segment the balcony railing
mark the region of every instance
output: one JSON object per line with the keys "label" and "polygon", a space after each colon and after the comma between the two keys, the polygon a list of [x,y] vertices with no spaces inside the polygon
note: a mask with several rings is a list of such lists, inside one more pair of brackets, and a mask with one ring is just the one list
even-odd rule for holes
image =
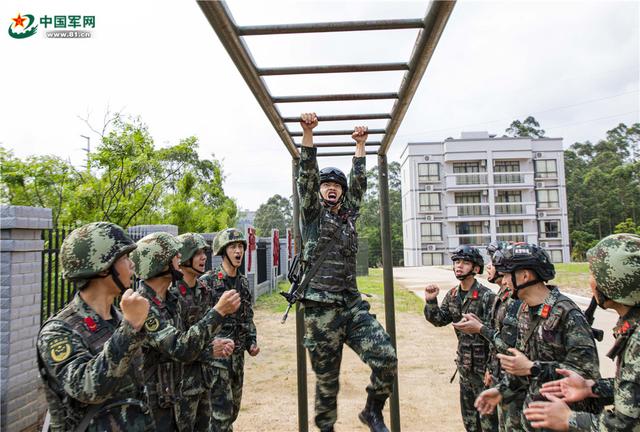
{"label": "balcony railing", "polygon": [[488,216],[490,213],[489,205],[486,203],[461,203],[457,204],[451,204],[447,206],[447,217],[458,217],[481,216]]}
{"label": "balcony railing", "polygon": [[458,242],[453,246],[456,247],[462,245],[481,246],[485,246],[490,243],[492,237],[488,234],[476,234],[456,235]]}
{"label": "balcony railing", "polygon": [[487,185],[487,173],[457,173],[459,174],[454,174],[455,178],[455,185]]}
{"label": "balcony railing", "polygon": [[525,213],[525,206],[521,203],[496,203],[495,207],[496,215],[520,215]]}
{"label": "balcony railing", "polygon": [[524,242],[525,240],[525,233],[509,233],[505,234],[497,234],[495,238],[499,241],[512,242]]}
{"label": "balcony railing", "polygon": [[525,178],[523,173],[517,173],[513,172],[511,173],[504,173],[494,174],[493,178],[494,180],[494,184],[515,184],[524,183]]}

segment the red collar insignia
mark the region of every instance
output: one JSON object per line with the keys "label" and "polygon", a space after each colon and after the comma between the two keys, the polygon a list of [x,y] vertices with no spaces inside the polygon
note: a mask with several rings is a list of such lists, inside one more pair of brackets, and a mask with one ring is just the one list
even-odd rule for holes
{"label": "red collar insignia", "polygon": [[623,334],[627,332],[630,328],[631,327],[628,321],[625,321],[622,325],[618,331],[619,334]]}
{"label": "red collar insignia", "polygon": [[179,287],[180,293],[183,295],[181,296],[186,296],[187,291],[186,287],[182,284],[180,284]]}
{"label": "red collar insignia", "polygon": [[472,294],[472,299],[477,300],[479,295],[478,290],[474,290]]}
{"label": "red collar insignia", "polygon": [[550,313],[551,307],[549,304],[545,304],[542,309],[540,315],[542,318],[546,319]]}
{"label": "red collar insignia", "polygon": [[97,325],[94,320],[91,317],[87,316],[89,317],[85,317],[84,320],[85,324],[89,330],[89,331],[94,332],[98,331],[97,330]]}
{"label": "red collar insignia", "polygon": [[152,299],[152,300],[157,306],[161,306],[162,304],[161,305],[161,300],[157,297],[154,296]]}
{"label": "red collar insignia", "polygon": [[224,276],[223,272],[219,271],[221,272],[218,272],[217,276],[219,280],[222,280]]}

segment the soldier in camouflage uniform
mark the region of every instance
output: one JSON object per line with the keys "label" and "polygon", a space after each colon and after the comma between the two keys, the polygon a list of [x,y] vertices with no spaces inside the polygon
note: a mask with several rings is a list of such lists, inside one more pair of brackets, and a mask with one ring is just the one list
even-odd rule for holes
{"label": "soldier in camouflage uniform", "polygon": [[[540,393],[541,384],[558,378],[556,368],[567,368],[594,379],[599,377],[597,352],[591,329],[582,312],[574,302],[559,292],[557,287],[544,284],[555,277],[555,269],[546,251],[535,245],[524,243],[507,246],[495,263],[496,269],[503,274],[503,280],[512,291],[514,296],[528,305],[530,320],[526,333],[519,332],[515,348],[509,348],[509,355],[498,354],[502,367],[506,373],[500,386],[485,391],[477,398],[476,405],[481,413],[491,412],[502,399],[506,389],[511,389],[515,380],[528,380],[528,389],[524,404],[525,409],[532,401],[545,399]],[[523,417],[522,422],[523,429],[529,431],[534,428]],[[582,404],[579,409],[596,409],[593,404]]]}
{"label": "soldier in camouflage uniform", "polygon": [[224,337],[233,340],[235,348],[232,355],[228,358],[216,358],[213,362],[213,382],[211,387],[212,413],[211,421],[212,431],[217,432],[233,431],[233,424],[237,418],[241,404],[244,373],[244,351],[248,352],[250,356],[256,356],[260,351],[257,342],[257,332],[253,319],[252,298],[247,279],[239,270],[247,247],[247,243],[241,231],[234,228],[229,228],[220,232],[214,239],[213,252],[217,255],[222,256],[222,265],[200,279],[213,294],[213,298],[217,299],[229,290],[236,290],[241,296],[241,305],[237,312],[224,318],[221,329],[216,338]]}
{"label": "soldier in camouflage uniform", "polygon": [[[60,252],[63,278],[75,283],[78,291],[73,300],[56,315],[44,324],[37,340],[38,362],[51,415],[50,431],[55,432],[78,430],[95,432],[110,431],[153,431],[154,425],[146,404],[142,375],[141,348],[145,334],[140,331],[149,311],[149,302],[130,289],[133,266],[128,254],[137,246],[119,226],[104,221],[83,226],[75,230],[64,240]],[[114,299],[122,294],[121,311],[114,307]]]}
{"label": "soldier in camouflage uniform", "polygon": [[[497,353],[505,354],[509,348],[515,347],[519,326],[524,334],[528,322],[528,313],[526,305],[522,304],[520,300],[514,299],[508,285],[502,283],[502,274],[496,271],[495,267],[491,261],[486,267],[488,282],[499,284],[500,288],[491,309],[491,321],[485,325],[475,316],[471,314],[463,314],[466,321],[456,326],[459,330],[471,334],[479,334],[490,343],[490,352],[488,366],[484,381],[485,387],[489,387],[500,382],[504,374],[501,368]],[[500,431],[522,430],[521,421],[522,407],[526,394],[527,387],[526,383],[514,381],[515,388],[504,390],[508,393],[498,406],[498,421]],[[487,251],[493,260],[499,260],[501,255],[501,249],[507,246],[507,242],[493,242],[487,247]]]}
{"label": "soldier in camouflage uniform", "polygon": [[[533,402],[524,413],[534,426],[566,431],[624,431],[635,432],[640,431],[640,237],[632,234],[616,234],[605,238],[587,253],[590,269],[590,285],[599,305],[605,309],[614,309],[620,317],[614,330],[615,344],[607,356],[616,361],[616,377],[596,380],[584,378],[571,370],[559,369],[557,372],[566,378],[543,385],[542,392],[552,402]],[[571,411],[565,402],[575,402],[586,398],[595,398],[602,405],[614,404],[614,409],[597,415],[592,413]]]}
{"label": "soldier in camouflage uniform", "polygon": [[[233,350],[233,341],[221,338],[216,338],[212,354],[211,344],[207,344],[198,359],[192,362],[182,364],[182,379],[178,385],[180,396],[176,403],[175,408],[178,430],[183,431],[209,431],[211,414],[210,389],[212,378],[211,364],[214,355],[229,356]],[[203,275],[207,258],[206,251],[210,248],[203,237],[196,233],[186,233],[175,238],[181,243],[180,254],[180,270],[184,276],[171,288],[171,292],[181,301],[182,321],[187,330],[198,323],[215,303],[212,294],[212,290],[197,279]]]}
{"label": "soldier in camouflage uniform", "polygon": [[225,316],[236,311],[240,303],[239,295],[234,291],[225,294],[214,307],[208,309],[204,317],[187,330],[182,320],[182,303],[169,289],[171,285],[176,283],[182,276],[178,268],[180,256],[179,252],[181,245],[171,234],[157,231],[138,240],[138,247],[132,255],[137,276],[141,279],[138,292],[150,301],[150,311],[144,326],[147,336],[143,349],[144,357],[145,383],[149,398],[150,406],[158,431],[174,431],[178,429],[176,422],[174,407],[180,398],[178,384],[181,380],[182,362],[192,362],[201,356],[203,350],[210,342],[219,328]]}
{"label": "soldier in camouflage uniform", "polygon": [[355,222],[360,203],[366,189],[365,150],[367,131],[366,127],[356,127],[352,136],[357,143],[349,184],[344,174],[336,168],[326,168],[319,172],[313,140],[312,130],[318,123],[315,113],[302,114],[303,135],[299,175],[297,183],[301,203],[302,235],[304,243],[304,264],[307,270],[315,265],[320,256],[326,251],[326,256],[304,293],[304,321],[306,329],[304,343],[309,353],[312,367],[316,375],[315,424],[323,431],[332,431],[337,418],[337,398],[343,346],[347,343],[372,370],[371,382],[367,387],[368,398],[364,409],[358,416],[374,432],[388,431],[384,423],[382,410],[393,389],[393,384],[397,369],[397,357],[388,335],[381,325],[369,311],[369,304],[362,299],[356,283],[356,254],[358,246]]}
{"label": "soldier in camouflage uniform", "polygon": [[463,333],[464,324],[468,319],[463,315],[470,314],[485,322],[490,322],[490,316],[495,296],[491,290],[477,281],[474,276],[483,272],[484,262],[479,250],[474,247],[463,245],[454,250],[452,257],[454,273],[460,284],[447,292],[441,306],[438,306],[437,297],[440,288],[434,284],[429,284],[425,289],[425,302],[424,314],[427,321],[438,327],[453,323],[458,341],[456,364],[456,373],[460,373],[460,403],[463,422],[467,431],[497,431],[498,426],[496,414],[480,417],[473,404],[477,395],[484,389],[483,377],[487,367],[489,350],[488,342],[477,333]]}

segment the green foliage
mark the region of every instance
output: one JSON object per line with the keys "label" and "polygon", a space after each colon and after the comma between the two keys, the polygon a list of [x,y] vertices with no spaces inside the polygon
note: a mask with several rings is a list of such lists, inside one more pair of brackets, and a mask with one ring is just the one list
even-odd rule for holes
{"label": "green foliage", "polygon": [[139,119],[124,118],[117,113],[110,122],[110,129],[104,134],[98,147],[90,156],[89,170],[78,171],[68,162],[54,156],[32,156],[23,161],[13,157],[12,153],[0,148],[0,161],[2,165],[2,186],[0,190],[0,199],[7,203],[53,208],[54,225],[84,223],[92,221],[109,221],[125,227],[133,225],[151,223],[176,224],[180,231],[213,232],[235,223],[236,205],[224,192],[222,186],[224,179],[220,162],[215,159],[200,159],[197,152],[198,142],[197,137],[189,137],[172,146],[157,149],[145,124]]}
{"label": "green foliage", "polygon": [[281,237],[286,233],[286,229],[292,227],[292,206],[290,200],[277,194],[268,199],[266,203],[261,204],[255,214],[254,225],[259,236],[271,236],[271,229],[278,229],[280,233]]}
{"label": "green foliage", "polygon": [[625,221],[621,222],[615,226],[614,230],[614,234],[629,233],[633,234],[634,233],[640,235],[640,226],[636,225],[634,221],[630,218],[627,218]]}
{"label": "green foliage", "polygon": [[594,144],[588,141],[581,143],[574,143],[564,154],[568,202],[568,214],[573,260],[584,260],[586,251],[601,239],[613,233],[628,230],[637,229],[637,222],[640,215],[640,162],[637,144],[640,140],[640,122],[629,127],[622,124],[607,132],[606,138]]}
{"label": "green foliage", "polygon": [[[378,187],[378,171],[376,166],[367,171],[367,192],[360,210],[360,216],[357,222],[357,229],[360,238],[367,238],[369,245],[369,267],[376,267],[382,265],[380,222],[380,213]],[[403,261],[402,207],[401,203],[400,166],[399,162],[390,162],[389,167],[389,195],[392,251],[393,265],[402,265]]]}
{"label": "green foliage", "polygon": [[544,137],[545,131],[540,128],[540,124],[536,121],[534,117],[528,116],[522,123],[518,120],[513,121],[509,127],[505,130],[509,136],[518,137],[523,137],[540,138]]}

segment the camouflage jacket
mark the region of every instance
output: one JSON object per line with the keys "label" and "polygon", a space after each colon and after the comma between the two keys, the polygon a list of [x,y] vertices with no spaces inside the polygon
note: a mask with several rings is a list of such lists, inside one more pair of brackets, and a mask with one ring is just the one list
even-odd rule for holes
{"label": "camouflage jacket", "polygon": [[[248,350],[253,345],[257,345],[257,333],[253,318],[252,297],[247,278],[238,271],[234,284],[232,280],[224,270],[222,265],[201,277],[201,281],[212,291],[213,301],[217,302],[224,292],[228,290],[234,289],[241,295],[241,303],[240,307],[236,312],[225,317],[222,323],[222,327],[216,337],[233,339],[235,346],[234,353],[238,354]],[[213,366],[225,368],[229,367],[231,361],[230,358],[215,358],[213,361]]]}
{"label": "camouflage jacket", "polygon": [[358,248],[358,241],[355,225],[361,201],[366,190],[366,157],[354,157],[349,178],[349,186],[337,215],[326,209],[321,203],[319,195],[319,171],[316,156],[316,148],[302,147],[300,167],[297,184],[300,198],[300,212],[302,223],[302,238],[304,242],[304,259],[306,270],[310,268],[326,248],[330,249],[318,271],[309,284],[305,293],[305,300],[330,303],[341,301],[342,296],[339,292],[345,290],[357,292],[356,273],[356,256]]}
{"label": "camouflage jacket", "polygon": [[[529,360],[538,362],[541,370],[537,377],[514,377],[510,375],[504,375],[510,388],[514,386],[508,382],[516,379],[528,382],[528,401],[535,400],[545,400],[538,392],[543,383],[561,378],[556,372],[557,367],[575,371],[587,379],[596,379],[600,377],[597,351],[591,328],[579,307],[574,302],[564,295],[554,286],[549,286],[550,290],[549,294],[543,303],[535,308],[529,308],[530,320],[526,333],[519,331],[516,348],[527,356]],[[587,403],[570,404],[573,408],[593,410],[594,406],[591,402]]]}
{"label": "camouflage jacket", "polygon": [[496,353],[506,353],[509,348],[515,347],[518,330],[518,324],[521,319],[528,319],[528,313],[522,313],[521,301],[512,298],[510,290],[501,289],[495,297],[490,313],[491,319],[490,324],[482,327],[480,333],[490,344],[490,349],[489,370],[493,377],[497,380],[502,376],[502,371]]}
{"label": "camouflage jacket", "polygon": [[[181,318],[185,329],[189,329],[194,325],[198,323],[215,304],[213,301],[212,290],[199,280],[196,280],[196,285],[190,288],[184,280],[180,280],[176,285],[171,287],[171,292],[179,299],[180,309],[182,313]],[[198,359],[191,362],[181,363],[182,369],[181,394],[187,396],[193,396],[209,390],[212,379],[211,372],[209,369],[213,360],[212,343],[207,343]]]}
{"label": "camouflage jacket", "polygon": [[[140,354],[144,336],[143,332],[136,332],[122,317],[114,306],[111,310],[112,320],[104,320],[76,294],[73,300],[56,315],[45,323],[41,330],[37,341],[38,361],[51,416],[51,432],[74,430],[86,415],[101,404],[134,399],[147,403],[143,391],[142,363]],[[95,412],[87,431],[135,431],[154,430],[153,422],[145,407],[129,404],[123,404],[104,411]]]}
{"label": "camouflage jacket", "polygon": [[[427,302],[424,309],[424,316],[430,323],[438,327],[460,321],[463,313],[472,313],[479,317],[485,324],[490,322],[492,307],[495,295],[491,290],[476,280],[463,299],[460,284],[447,292],[441,306],[438,306],[437,299]],[[482,375],[486,369],[489,351],[488,342],[478,334],[466,334],[456,329],[455,332],[458,339],[458,346],[456,363],[459,371],[463,375],[475,374]]]}
{"label": "camouflage jacket", "polygon": [[640,307],[635,306],[626,316],[620,318],[614,330],[615,343],[608,355],[616,360],[616,375],[614,379],[602,379],[597,382],[600,389],[598,394],[604,405],[614,403],[614,409],[598,415],[584,412],[573,412],[569,421],[569,431],[625,431],[636,432],[640,431]]}
{"label": "camouflage jacket", "polygon": [[164,300],[160,299],[152,288],[142,280],[137,291],[150,301],[149,314],[144,326],[147,337],[143,348],[144,354],[145,378],[146,387],[152,401],[164,409],[174,403],[176,398],[180,396],[183,390],[188,393],[191,389],[176,385],[183,382],[181,375],[181,363],[194,361],[198,359],[219,328],[223,317],[211,307],[202,318],[186,330],[183,320],[182,302],[169,289]]}

